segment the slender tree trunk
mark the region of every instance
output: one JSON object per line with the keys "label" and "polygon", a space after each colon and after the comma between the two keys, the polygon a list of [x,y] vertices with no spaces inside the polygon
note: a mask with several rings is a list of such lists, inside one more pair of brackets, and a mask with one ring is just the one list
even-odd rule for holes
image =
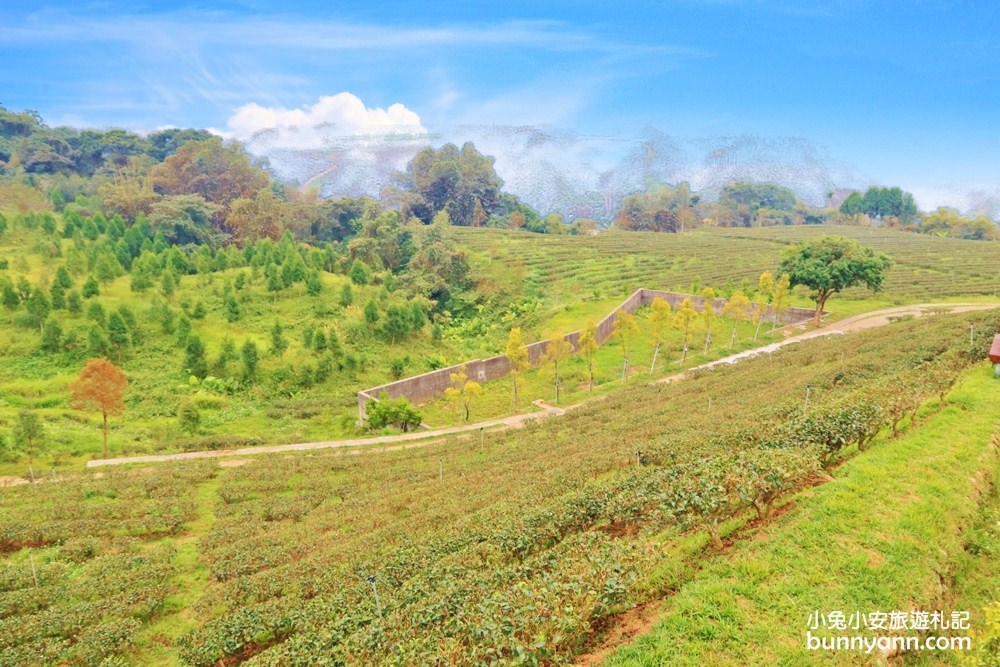
{"label": "slender tree trunk", "polygon": [[703,354],[708,354],[709,349],[711,341],[711,330],[709,330],[706,336],[704,349]]}
{"label": "slender tree trunk", "polygon": [[658,341],[654,350],[654,354],[650,368],[649,375],[653,375],[660,345],[660,342]]}
{"label": "slender tree trunk", "polygon": [[737,329],[737,325],[735,324],[734,324],[729,347],[731,350],[734,346]]}
{"label": "slender tree trunk", "polygon": [[763,320],[763,315],[758,316],[758,320],[753,340],[756,342],[758,338],[759,333]]}
{"label": "slender tree trunk", "polygon": [[592,392],[593,388],[594,381],[593,364],[593,360],[592,355],[588,360],[589,384],[589,389],[588,391]]}
{"label": "slender tree trunk", "polygon": [[105,458],[108,458],[108,417],[106,412],[102,412],[103,420],[103,454]]}
{"label": "slender tree trunk", "polygon": [[821,318],[825,305],[825,303],[831,293],[827,292],[825,293],[821,293],[818,295],[817,306],[815,313],[814,320],[814,324],[819,327]]}

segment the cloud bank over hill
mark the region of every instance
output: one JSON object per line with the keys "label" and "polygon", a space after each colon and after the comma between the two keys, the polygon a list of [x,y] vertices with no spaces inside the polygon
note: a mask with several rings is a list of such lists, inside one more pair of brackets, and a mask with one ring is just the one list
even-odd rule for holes
{"label": "cloud bank over hill", "polygon": [[728,183],[740,180],[773,181],[792,188],[805,200],[822,205],[828,191],[838,186],[860,185],[849,169],[838,165],[819,147],[802,138],[763,138],[750,136],[698,138],[675,137],[651,126],[635,134],[587,135],[555,126],[459,125],[430,133],[417,113],[398,103],[384,109],[367,107],[356,95],[345,92],[321,98],[313,105],[297,109],[267,107],[254,103],[241,106],[228,121],[228,130],[219,134],[241,140],[253,154],[267,158],[276,175],[304,185],[317,185],[324,196],[375,195],[422,147],[472,141],[480,152],[496,157],[496,169],[507,189],[544,214],[557,211],[569,217],[611,218],[621,198],[654,182],[689,181],[695,190],[710,197]]}
{"label": "cloud bank over hill", "polygon": [[386,109],[366,107],[360,98],[347,91],[322,97],[313,105],[295,109],[267,107],[252,103],[239,107],[227,122],[228,131],[212,130],[221,136],[241,140],[252,154],[266,158],[279,177],[292,180],[303,186],[318,185],[323,195],[376,195],[396,171],[404,169],[408,160],[430,142],[430,137],[418,114],[397,102]]}
{"label": "cloud bank over hill", "polygon": [[428,134],[417,114],[397,102],[386,109],[366,107],[360,98],[350,93],[343,92],[335,95],[322,97],[310,107],[291,109],[262,106],[256,103],[247,104],[237,109],[228,122],[230,134],[243,141],[252,141],[262,148],[311,150],[322,146],[335,138],[350,137],[390,137],[398,135],[422,136]]}

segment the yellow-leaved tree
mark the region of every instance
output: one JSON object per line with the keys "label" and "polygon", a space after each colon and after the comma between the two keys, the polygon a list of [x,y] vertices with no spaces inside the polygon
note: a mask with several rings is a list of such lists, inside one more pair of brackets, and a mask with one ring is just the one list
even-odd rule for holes
{"label": "yellow-leaved tree", "polygon": [[730,350],[734,346],[737,330],[739,323],[747,318],[750,306],[750,302],[747,296],[743,292],[739,291],[732,295],[723,308],[723,315],[730,318],[733,322],[733,326],[730,343]]}
{"label": "yellow-leaved tree", "polygon": [[468,378],[466,366],[463,365],[458,372],[449,374],[451,385],[445,389],[445,395],[449,400],[460,403],[463,408],[464,421],[468,422],[470,418],[470,407],[473,399],[483,394],[482,386],[477,382]]}
{"label": "yellow-leaved tree", "polygon": [[622,378],[623,382],[627,382],[630,357],[635,339],[638,333],[638,327],[635,318],[632,314],[625,311],[619,311],[613,325],[612,337],[621,345],[623,356],[623,365]]}
{"label": "yellow-leaved tree", "polygon": [[787,308],[787,299],[790,288],[790,277],[788,273],[783,273],[780,277],[775,285],[772,295],[773,316],[772,321],[772,332],[776,328],[779,320]]}
{"label": "yellow-leaved tree", "polygon": [[586,360],[588,365],[589,387],[588,391],[592,391],[594,382],[594,373],[593,368],[594,358],[599,346],[597,340],[596,327],[593,321],[589,321],[587,326],[580,334],[578,342],[578,352],[583,355]]}
{"label": "yellow-leaved tree", "polygon": [[661,297],[655,297],[651,304],[651,313],[649,317],[649,321],[651,334],[654,345],[654,352],[649,372],[651,376],[654,372],[659,350],[661,346],[663,339],[670,324],[671,314],[671,306]]}
{"label": "yellow-leaved tree", "polygon": [[506,347],[505,354],[510,364],[510,373],[512,380],[512,411],[516,409],[518,394],[518,386],[521,380],[521,375],[530,368],[530,363],[527,350],[524,344],[520,327],[515,327],[510,330]]}
{"label": "yellow-leaved tree", "polygon": [[551,366],[553,371],[553,378],[555,394],[555,403],[558,404],[560,395],[560,381],[559,366],[561,362],[567,358],[572,351],[572,346],[563,336],[557,335],[549,339],[546,347],[546,351],[542,361],[543,365]]}
{"label": "yellow-leaved tree", "polygon": [[710,287],[706,287],[700,292],[703,300],[702,307],[701,316],[706,328],[706,335],[704,347],[704,353],[707,354],[711,343],[712,335],[712,330],[715,319],[714,301],[715,297],[714,289]]}
{"label": "yellow-leaved tree", "polygon": [[758,282],[758,290],[754,301],[755,307],[753,315],[753,322],[756,326],[753,340],[756,341],[758,337],[760,328],[767,310],[767,306],[770,301],[772,293],[774,289],[774,278],[770,271],[764,271],[760,276]]}
{"label": "yellow-leaved tree", "polygon": [[683,332],[683,348],[681,362],[683,364],[685,360],[689,345],[690,326],[693,321],[699,314],[696,310],[690,297],[686,297],[681,303],[674,317],[674,325]]}

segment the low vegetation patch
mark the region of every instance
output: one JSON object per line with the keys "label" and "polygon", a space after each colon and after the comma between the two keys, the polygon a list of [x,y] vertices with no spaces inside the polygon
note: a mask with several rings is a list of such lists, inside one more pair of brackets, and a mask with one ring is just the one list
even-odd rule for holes
{"label": "low vegetation patch", "polygon": [[[258,458],[253,464],[221,469],[212,461],[68,475],[7,488],[0,532],[5,545],[0,570],[18,582],[0,595],[19,600],[18,628],[1,648],[11,656],[41,655],[43,662],[73,662],[86,653],[141,663],[154,654],[173,664],[295,665],[307,659],[352,665],[448,663],[454,665],[560,663],[589,649],[596,629],[606,627],[621,613],[669,591],[682,591],[716,565],[713,531],[733,550],[757,530],[770,531],[800,512],[782,510],[790,492],[816,481],[829,438],[782,440],[790,415],[839,414],[897,374],[940,365],[968,352],[970,322],[982,331],[1000,324],[993,313],[921,319],[855,335],[819,339],[670,385],[635,385],[561,417],[478,438],[454,438],[430,447],[349,457],[317,452]],[[954,472],[948,479],[963,484],[978,464],[971,451],[937,452],[930,441],[907,444],[897,463],[875,463],[877,486],[850,488],[828,525],[889,515],[889,498],[911,499],[911,484],[935,485],[932,466]],[[77,603],[121,604],[92,571],[104,554],[151,554],[162,546],[164,570],[149,581],[157,597],[125,606],[100,608],[137,622],[133,642],[90,641],[89,624],[52,625],[51,618],[77,612]],[[858,566],[901,552],[918,560],[936,551],[934,526],[953,526],[949,509],[962,504],[941,481],[941,508],[904,514],[898,533],[870,534],[869,552],[842,544]],[[847,429],[826,462],[838,480],[805,494],[840,488],[843,473],[929,429],[940,398],[929,385],[899,383],[925,406],[896,425],[904,437],[893,440],[888,421],[863,455],[853,459],[861,438]],[[958,439],[977,424],[983,398],[965,385],[948,396],[940,417],[955,420],[949,436]],[[91,585],[87,601],[55,589],[45,596],[35,590],[61,578]],[[690,495],[702,467],[717,471],[705,506]],[[184,631],[174,635],[151,631],[165,618],[184,617]],[[825,534],[809,567],[821,569],[833,542]],[[753,563],[732,577],[759,583]],[[185,581],[197,581],[197,599],[187,599],[180,588]],[[860,577],[856,586],[862,591],[882,580]],[[773,540],[777,550],[797,544],[792,537]],[[768,565],[771,579],[783,580],[788,573]],[[864,490],[875,500],[860,505],[854,496]],[[705,639],[719,627],[703,618]],[[31,566],[45,575],[35,587]],[[973,341],[977,350],[987,341],[981,332]],[[920,539],[890,537],[913,531]],[[803,605],[820,603],[802,592]],[[19,665],[39,659],[10,658]]]}
{"label": "low vegetation patch", "polygon": [[[653,665],[878,664],[879,652],[808,650],[805,638],[812,614],[923,610],[972,612],[975,642],[987,641],[986,607],[997,600],[980,597],[956,598],[947,587],[959,573],[968,545],[966,534],[977,523],[977,509],[998,470],[998,451],[992,442],[1000,424],[995,409],[996,383],[990,370],[980,365],[953,390],[947,407],[931,421],[899,439],[882,442],[870,452],[838,467],[835,480],[795,498],[797,508],[762,529],[753,541],[735,543],[728,555],[711,563],[665,602],[663,613],[652,632],[617,652],[606,665]],[[984,651],[977,652],[986,661],[977,663],[969,650],[966,663],[954,652],[933,652],[933,657],[906,656],[926,665],[953,660],[955,664],[991,664]],[[813,628],[814,635],[836,636],[838,632]],[[969,635],[961,631],[939,631],[948,636]],[[863,630],[838,634],[879,634]],[[903,630],[884,634],[921,634]]]}

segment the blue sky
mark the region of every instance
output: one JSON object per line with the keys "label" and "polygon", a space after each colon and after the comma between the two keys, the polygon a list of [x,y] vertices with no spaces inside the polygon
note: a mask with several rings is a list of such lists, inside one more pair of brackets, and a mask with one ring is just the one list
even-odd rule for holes
{"label": "blue sky", "polygon": [[[314,2],[84,2],[7,0],[0,9],[0,102],[11,109],[37,109],[50,124],[147,129],[169,125],[218,128],[239,135],[287,121],[295,109],[328,128],[354,122],[365,131],[392,122],[458,141],[483,135],[483,127],[535,127],[573,138],[584,157],[600,163],[609,144],[621,153],[652,129],[683,147],[695,172],[705,150],[734,138],[801,147],[828,166],[834,186],[899,185],[914,192],[924,208],[946,203],[967,208],[971,191],[1000,196],[1000,47],[996,33],[1000,11],[993,2],[813,0],[684,0],[672,2]],[[320,99],[348,92],[363,104],[362,119],[338,105],[313,108]],[[367,112],[403,105],[384,118]],[[243,124],[237,129],[232,122],[241,107]]]}

